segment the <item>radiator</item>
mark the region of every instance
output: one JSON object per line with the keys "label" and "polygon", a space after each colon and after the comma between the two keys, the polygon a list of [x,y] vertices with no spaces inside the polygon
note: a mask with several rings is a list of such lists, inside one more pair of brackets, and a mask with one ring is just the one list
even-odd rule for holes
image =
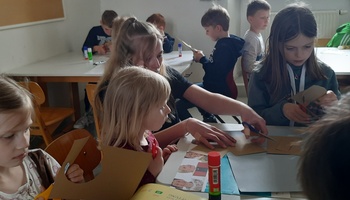
{"label": "radiator", "polygon": [[[334,35],[336,30],[339,26],[339,10],[330,10],[326,11],[312,11],[315,17],[318,28],[318,33],[317,37],[320,38],[330,38]],[[268,26],[266,29],[262,34],[265,39],[267,38],[270,32],[271,26],[274,18],[277,13],[275,12],[270,14],[270,21]]]}

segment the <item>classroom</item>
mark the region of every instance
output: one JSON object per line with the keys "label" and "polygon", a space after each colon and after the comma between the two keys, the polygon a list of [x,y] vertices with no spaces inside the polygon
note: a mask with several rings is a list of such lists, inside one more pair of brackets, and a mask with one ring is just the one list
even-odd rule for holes
{"label": "classroom", "polygon": [[[189,43],[197,49],[201,49],[208,56],[213,50],[215,42],[209,40],[200,22],[204,12],[210,8],[214,2],[227,9],[230,15],[230,33],[238,36],[243,37],[249,25],[246,19],[246,8],[249,1],[235,0],[157,0],[140,1],[136,0],[59,0],[62,4],[64,15],[56,19],[33,23],[16,24],[8,26],[0,26],[0,36],[1,40],[0,59],[2,63],[0,69],[0,74],[5,73],[49,59],[61,60],[66,55],[74,52],[83,59],[82,45],[90,28],[98,25],[103,11],[108,10],[115,10],[119,16],[134,16],[139,20],[144,22],[151,13],[162,13],[166,20],[166,32],[175,38],[173,53],[178,54],[177,44],[181,43],[180,39]],[[45,85],[48,99],[48,105],[53,106],[74,107],[79,109],[76,119],[84,114],[84,90],[87,83],[92,81],[85,81],[82,77],[81,81],[77,81],[73,87],[68,81],[59,82],[51,81]],[[331,24],[336,28],[342,24],[350,22],[350,0],[344,0],[331,1],[325,0],[305,0],[312,12],[334,11],[338,13],[336,17],[337,24]],[[190,140],[198,138],[182,138],[182,148],[180,153],[170,158],[166,169],[158,178],[156,182],[169,185],[174,177],[176,169],[168,165],[181,165],[178,160],[183,158],[189,147],[194,148]],[[192,55],[188,48],[184,47],[183,59],[187,59],[184,70],[178,70],[191,82],[201,82],[204,74],[201,63],[192,62]],[[240,67],[233,72],[238,89],[238,99],[247,103],[247,97]],[[293,1],[289,0],[267,0],[271,7],[271,17],[273,18],[277,12]],[[219,123],[218,127],[237,135],[241,126],[237,126],[236,122],[232,120],[231,116],[224,116],[224,120],[229,119],[227,127]],[[281,198],[289,198],[294,194],[299,199],[300,187],[287,184],[286,188],[292,188],[291,194],[286,195],[279,190],[275,195]],[[260,199],[260,197],[241,197],[226,195],[222,199]],[[337,73],[338,78],[345,79],[345,84],[349,84],[348,79],[350,72]],[[322,32],[320,38],[330,39],[335,32],[335,28],[333,32]],[[272,22],[271,18],[270,25],[262,34],[265,40],[269,33]],[[72,102],[72,91],[77,91],[74,98],[80,102]],[[241,161],[239,157],[231,156],[230,161]],[[267,127],[274,132],[278,133],[279,129]],[[295,132],[288,130],[288,135],[295,136]],[[285,168],[289,164],[293,166],[296,162],[293,161],[284,165]],[[170,65],[173,61],[165,55]],[[327,24],[318,24],[318,26],[327,27]],[[199,192],[198,196],[207,197]],[[259,172],[250,176],[256,175],[260,176]],[[281,136],[279,134],[273,134],[273,136]],[[296,157],[292,153],[290,158]],[[262,177],[263,181],[269,177]],[[270,193],[267,197],[274,197]],[[93,70],[87,73],[95,73]],[[232,127],[229,123],[235,123]],[[284,158],[278,158],[280,162]],[[252,192],[248,188],[246,192]],[[6,2],[1,4],[6,6]]]}
{"label": "classroom", "polygon": [[[151,13],[158,12],[164,13],[166,17],[167,27],[167,31],[173,35],[186,41],[190,41],[192,45],[199,49],[202,49],[206,55],[210,53],[214,44],[208,40],[200,23],[200,19],[205,10],[212,5],[211,1],[201,1],[203,0],[189,1],[184,0],[174,1],[167,0],[165,1],[153,0],[146,2],[141,2],[134,0],[120,0],[116,2],[109,0],[99,0],[101,1],[88,0],[84,1],[80,0],[73,1],[63,0],[65,16],[64,20],[54,22],[8,29],[1,29],[0,34],[3,47],[0,51],[0,58],[3,63],[1,67],[0,72],[4,72],[8,70],[33,63],[68,52],[75,51],[79,51],[89,29],[99,23],[99,20],[102,12],[107,9],[113,9],[120,15],[135,15],[139,20],[146,19]],[[231,16],[230,33],[237,35],[242,37],[248,28],[244,11],[246,7],[247,2],[238,0],[221,0],[217,2],[228,10]],[[350,6],[348,0],[340,0],[335,2],[325,1],[310,0],[306,2],[311,5],[312,10],[349,10]],[[272,0],[268,2],[273,5],[271,12],[276,12],[292,1],[286,1]],[[349,12],[343,15],[339,15],[339,25],[345,23],[349,17]],[[203,70],[198,70],[198,77],[192,77],[194,81],[198,81],[203,77]],[[79,97],[83,98],[82,92]],[[187,18],[189,12],[191,17]],[[62,86],[52,86],[55,87],[64,87]],[[196,66],[192,68],[201,68]],[[67,102],[62,104],[66,106]]]}

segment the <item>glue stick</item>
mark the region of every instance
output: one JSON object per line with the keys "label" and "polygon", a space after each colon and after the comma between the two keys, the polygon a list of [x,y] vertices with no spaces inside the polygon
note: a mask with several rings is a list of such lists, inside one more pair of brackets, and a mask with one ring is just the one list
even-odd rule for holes
{"label": "glue stick", "polygon": [[90,63],[93,63],[92,50],[91,48],[88,48],[88,58]]}
{"label": "glue stick", "polygon": [[83,52],[85,60],[88,60],[88,49],[85,45],[83,48]]}
{"label": "glue stick", "polygon": [[213,151],[208,153],[208,158],[209,184],[209,200],[221,200],[221,186],[220,181],[221,183],[220,168],[220,162],[221,156],[220,158],[220,153],[215,151]]}
{"label": "glue stick", "polygon": [[178,47],[179,57],[182,57],[182,44],[180,43],[178,43]]}

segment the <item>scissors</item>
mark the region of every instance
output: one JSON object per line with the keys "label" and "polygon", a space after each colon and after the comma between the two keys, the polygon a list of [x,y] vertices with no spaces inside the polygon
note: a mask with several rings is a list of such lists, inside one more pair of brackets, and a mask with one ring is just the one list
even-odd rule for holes
{"label": "scissors", "polygon": [[53,186],[53,184],[51,184],[46,190],[39,194],[34,198],[34,200],[41,199],[48,200],[52,190]]}
{"label": "scissors", "polygon": [[250,130],[251,131],[259,135],[260,136],[261,136],[268,139],[276,142],[276,140],[264,134],[260,131],[258,131],[255,127],[250,124],[246,122],[242,122],[243,127],[244,126],[247,126]]}

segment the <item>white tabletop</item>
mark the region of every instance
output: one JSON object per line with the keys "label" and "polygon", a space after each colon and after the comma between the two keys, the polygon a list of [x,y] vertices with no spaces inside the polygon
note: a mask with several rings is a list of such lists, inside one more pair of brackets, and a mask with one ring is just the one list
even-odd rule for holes
{"label": "white tabletop", "polygon": [[328,65],[334,70],[336,75],[350,75],[350,49],[345,49],[341,50],[337,48],[333,47],[316,47],[315,50],[316,56],[322,61]]}
{"label": "white tabletop", "polygon": [[[4,73],[14,76],[26,76],[41,77],[45,76],[56,77],[92,77],[101,76],[104,71],[104,64],[94,65],[87,60],[85,60],[81,52],[69,52],[53,57],[31,64],[27,65],[7,71]],[[192,51],[182,51],[182,57],[179,57],[178,51],[174,51],[167,54],[163,54],[165,64],[169,65],[181,73],[183,73],[191,65],[193,57]],[[108,56],[94,55],[93,58],[93,62],[104,61],[108,61]]]}
{"label": "white tabletop", "polygon": [[[178,144],[178,151],[172,154],[171,155],[165,164],[161,172],[157,178],[157,182],[163,184],[167,185],[171,185],[172,182],[177,172],[177,170],[183,159],[185,155],[188,150],[196,146],[190,142],[194,139],[190,134],[188,136],[181,138]],[[278,135],[291,136],[295,136],[295,127],[288,127],[268,126],[269,131],[270,135]],[[241,124],[219,124],[219,123],[215,125],[222,130],[227,132],[231,132],[234,134],[243,134],[239,131],[243,128]],[[232,200],[239,199],[270,199],[272,198],[252,197],[232,195],[222,195],[222,199],[234,199]],[[291,196],[299,198],[304,199],[300,193],[291,193]],[[204,197],[208,197],[208,193],[200,193],[196,192],[197,195]]]}

